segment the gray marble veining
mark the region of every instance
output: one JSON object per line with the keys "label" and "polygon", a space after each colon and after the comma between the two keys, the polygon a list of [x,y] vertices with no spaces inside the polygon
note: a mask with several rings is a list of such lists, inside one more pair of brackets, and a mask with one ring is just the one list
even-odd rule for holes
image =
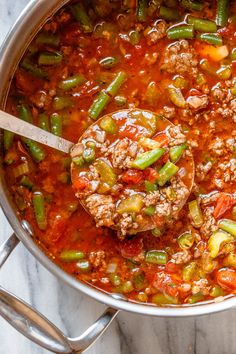
{"label": "gray marble veining", "polygon": [[[221,314],[184,319],[170,319],[143,317],[127,313],[120,313],[117,318],[102,337],[85,353],[92,354],[196,354],[236,354],[236,314],[235,309]],[[0,276],[0,284],[30,303],[57,325],[62,331],[71,336],[76,336],[84,330],[103,312],[104,306],[79,293],[60,282],[39,264],[23,246],[19,245],[1,271]],[[4,320],[0,318],[0,354],[44,354],[49,353],[26,339],[7,324]],[[28,0],[0,0],[0,44],[23,7],[27,4]],[[11,234],[11,228],[0,210],[0,244]]]}

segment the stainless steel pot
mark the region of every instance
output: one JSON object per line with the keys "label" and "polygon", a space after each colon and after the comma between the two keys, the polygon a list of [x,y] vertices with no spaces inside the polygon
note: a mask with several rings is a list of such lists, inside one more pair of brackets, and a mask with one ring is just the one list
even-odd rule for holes
{"label": "stainless steel pot", "polygon": [[[217,303],[213,301],[202,302],[198,304],[192,305],[161,307],[150,305],[139,304],[128,301],[125,297],[117,294],[106,294],[80,282],[67,274],[52,262],[38,247],[34,242],[32,238],[32,232],[29,224],[25,221],[22,222],[18,219],[17,214],[4,180],[1,162],[0,165],[0,203],[9,222],[15,232],[0,248],[0,268],[4,263],[20,240],[25,246],[49,271],[72,287],[109,306],[99,319],[88,329],[81,335],[77,338],[68,338],[57,328],[38,312],[28,305],[1,287],[0,288],[0,315],[3,317],[20,332],[36,343],[49,350],[56,353],[80,353],[91,345],[103,332],[111,322],[120,310],[123,310],[145,315],[164,317],[175,317],[194,316],[212,313],[232,308],[236,306],[236,298],[234,295],[225,297],[224,301]],[[34,36],[50,16],[51,16],[70,0],[32,0],[22,13],[10,32],[1,49],[0,56],[0,76],[1,80],[0,91],[0,108],[4,109],[10,84],[16,68],[24,52]]]}

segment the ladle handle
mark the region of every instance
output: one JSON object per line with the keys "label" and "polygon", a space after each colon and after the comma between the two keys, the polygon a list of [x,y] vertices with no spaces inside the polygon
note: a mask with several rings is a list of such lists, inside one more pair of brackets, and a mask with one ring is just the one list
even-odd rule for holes
{"label": "ladle handle", "polygon": [[[50,351],[59,354],[77,354],[81,353],[94,343],[98,338],[106,329],[119,312],[115,309],[111,308],[107,308],[103,314],[81,335],[76,338],[70,338],[66,336],[52,323],[41,314],[29,305],[6,290],[0,286],[0,315],[14,327],[18,331],[37,344]],[[0,248],[0,269],[10,254],[18,243],[17,237],[13,234]]]}
{"label": "ladle handle", "polygon": [[0,109],[0,128],[10,131],[26,138],[28,138],[53,148],[62,152],[68,153],[73,145],[73,143],[63,138],[57,136],[33,125],[5,112]]}

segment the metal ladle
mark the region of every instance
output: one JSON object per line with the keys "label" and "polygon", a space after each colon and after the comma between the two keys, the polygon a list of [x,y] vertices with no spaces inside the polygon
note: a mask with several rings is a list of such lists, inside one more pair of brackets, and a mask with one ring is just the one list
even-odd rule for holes
{"label": "metal ladle", "polygon": [[[69,154],[72,149],[76,144],[73,143],[61,137],[56,136],[53,134],[46,131],[5,112],[0,110],[0,128],[10,131],[24,137],[31,139],[40,143],[48,146],[65,153]],[[194,161],[191,153],[188,157],[188,163],[190,172],[187,179],[187,183],[188,193],[179,204],[178,210],[174,214],[178,215],[179,211],[183,208],[190,194],[193,185],[194,177]],[[89,130],[94,124],[98,125],[105,116],[99,118],[96,122],[85,131],[79,139],[79,142],[81,142],[83,138]],[[153,221],[145,225],[144,229],[136,230],[138,232],[153,229],[155,226]],[[113,115],[118,117],[127,114],[128,110],[121,110],[114,113]],[[162,117],[162,121],[171,126],[175,125],[167,119]],[[89,213],[88,209],[82,200],[80,201],[85,210]],[[135,111],[140,112],[153,113],[145,110],[136,109]],[[72,175],[72,184],[73,182],[73,173]]]}

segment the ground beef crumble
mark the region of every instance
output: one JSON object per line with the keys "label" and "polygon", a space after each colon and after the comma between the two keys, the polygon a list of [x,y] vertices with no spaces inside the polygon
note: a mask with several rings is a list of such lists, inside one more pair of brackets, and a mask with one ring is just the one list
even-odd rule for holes
{"label": "ground beef crumble", "polygon": [[197,66],[198,64],[197,55],[193,47],[189,44],[187,40],[180,40],[168,46],[164,54],[164,58],[163,63],[161,68],[169,73],[174,74],[180,74],[191,73],[195,77],[198,71]]}
{"label": "ground beef crumble", "polygon": [[90,213],[94,218],[98,227],[101,226],[105,226],[110,227],[114,225],[115,207],[115,205],[111,196],[109,196],[98,194],[92,194],[86,198],[86,206],[88,209]]}
{"label": "ground beef crumble", "polygon": [[138,143],[126,138],[122,139],[118,139],[105,150],[103,150],[105,156],[111,156],[112,162],[112,164],[115,168],[124,169],[130,168],[132,162],[136,157],[138,153],[142,153],[144,151],[138,145]]}

